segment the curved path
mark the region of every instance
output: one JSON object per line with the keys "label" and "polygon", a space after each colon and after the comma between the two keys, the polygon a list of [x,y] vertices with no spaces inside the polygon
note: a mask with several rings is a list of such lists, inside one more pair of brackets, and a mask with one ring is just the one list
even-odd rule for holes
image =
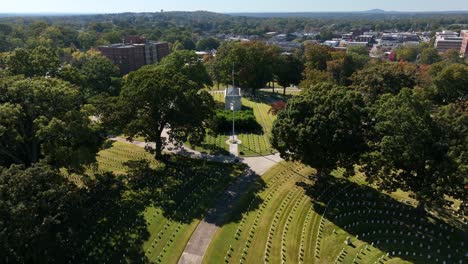
{"label": "curved path", "polygon": [[[165,151],[194,158],[217,162],[227,163],[231,163],[239,161],[245,164],[249,167],[223,194],[218,200],[214,208],[208,210],[207,214],[203,220],[198,225],[187,244],[179,260],[178,264],[201,264],[204,256],[213,237],[217,230],[223,223],[238,199],[240,199],[245,191],[248,190],[248,186],[269,169],[281,161],[279,154],[264,156],[238,158],[231,156],[212,155],[201,153],[197,151],[185,148],[177,149],[172,145],[167,145]],[[128,141],[124,138],[119,137],[115,137],[110,140],[125,143],[132,144],[143,148],[147,146],[154,147],[154,143],[147,143],[139,141]]]}
{"label": "curved path", "polygon": [[[212,155],[204,153],[184,147],[177,149],[170,143],[165,149],[166,152],[187,156],[196,159],[201,159],[209,161],[224,163],[233,163],[238,161],[248,165],[250,169],[257,174],[261,175],[276,164],[283,160],[278,153],[273,155],[262,156],[248,157],[238,158],[234,156],[216,155]],[[132,144],[143,148],[147,146],[155,148],[155,143],[147,143],[140,141],[129,141],[124,138],[120,137],[116,137],[109,139],[111,140],[123,143]]]}

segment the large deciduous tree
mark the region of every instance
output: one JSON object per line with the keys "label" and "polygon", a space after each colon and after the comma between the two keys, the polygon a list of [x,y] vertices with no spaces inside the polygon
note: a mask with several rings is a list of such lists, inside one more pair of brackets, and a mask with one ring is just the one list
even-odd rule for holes
{"label": "large deciduous tree", "polygon": [[6,65],[7,69],[11,75],[24,75],[27,77],[42,77],[47,75],[50,76],[55,76],[59,68],[60,64],[59,57],[57,51],[51,48],[46,47],[42,46],[39,46],[33,49],[26,49],[20,48],[15,50],[7,57],[6,61]]}
{"label": "large deciduous tree", "polygon": [[103,56],[98,52],[93,50],[85,52],[75,52],[72,56],[71,64],[61,68],[58,75],[63,79],[81,87],[83,94],[87,97],[91,97],[102,93],[114,96],[119,94],[120,77],[119,69],[107,58]]}
{"label": "large deciduous tree", "polygon": [[430,107],[416,97],[410,89],[404,88],[398,95],[384,94],[374,105],[371,114],[375,121],[369,143],[370,151],[363,156],[364,170],[370,182],[378,182],[381,189],[392,192],[398,189],[412,192],[422,205],[426,202],[444,199],[444,194],[450,193],[446,183],[449,175],[453,175],[454,164],[447,155],[447,144],[441,144],[441,132],[431,116]]}
{"label": "large deciduous tree", "polygon": [[388,62],[386,63],[380,63],[357,72],[351,76],[352,86],[364,93],[366,98],[370,101],[375,101],[381,95],[386,93],[397,94],[403,88],[413,88],[417,82],[416,75],[417,77],[417,67],[411,64],[402,62],[396,63]]}
{"label": "large deciduous tree", "polygon": [[24,164],[28,166],[42,159],[58,168],[65,167],[72,169],[80,168],[80,164],[95,161],[95,154],[98,150],[99,140],[95,129],[91,127],[90,121],[86,113],[80,110],[82,101],[78,90],[66,82],[52,78],[43,78],[23,79],[17,77],[0,80],[0,165],[7,166],[14,163],[19,164]]}
{"label": "large deciduous tree", "polygon": [[305,46],[305,51],[304,53],[306,62],[306,66],[308,70],[312,70],[313,69],[323,71],[327,70],[327,62],[331,60],[332,60],[331,51],[332,53],[333,49],[327,46],[318,44],[309,44]]}
{"label": "large deciduous tree", "polygon": [[302,79],[302,74],[304,70],[304,65],[302,61],[297,56],[293,55],[282,55],[278,57],[277,65],[274,70],[274,74],[279,85],[283,87],[283,96],[286,92],[286,87],[289,87],[291,85],[299,85]]}
{"label": "large deciduous tree", "polygon": [[441,61],[442,59],[437,49],[433,48],[427,48],[423,50],[420,55],[420,63],[425,64],[433,64]]}
{"label": "large deciduous tree", "polygon": [[282,157],[288,159],[298,160],[317,169],[319,175],[325,175],[327,170],[339,166],[351,169],[361,153],[365,148],[364,132],[366,114],[363,99],[359,93],[344,87],[337,87],[330,84],[322,84],[306,90],[302,93],[288,101],[286,109],[280,112],[272,130],[272,146],[279,151]]}
{"label": "large deciduous tree", "polygon": [[55,170],[42,164],[36,164],[28,168],[18,165],[13,165],[8,169],[0,167],[0,254],[4,263],[63,263],[69,258],[68,254],[72,254],[74,249],[72,244],[76,239],[80,223],[82,202],[78,189]]}
{"label": "large deciduous tree", "polygon": [[207,37],[209,38],[204,38],[199,40],[196,45],[196,49],[200,51],[209,51],[215,49],[216,49],[220,46],[220,42],[216,39],[212,37]]}
{"label": "large deciduous tree", "polygon": [[280,53],[279,48],[276,46],[264,44],[263,42],[254,41],[250,42],[226,42],[221,45],[216,55],[216,63],[218,63],[221,74],[221,81],[226,84],[232,84],[232,71],[234,65],[235,71],[235,78],[236,84],[243,88],[252,88],[254,93],[256,89],[264,88],[269,81],[273,80],[273,72],[276,59]]}
{"label": "large deciduous tree", "polygon": [[[435,116],[435,120],[436,122],[443,132],[442,144],[449,146],[448,156],[452,159],[454,167],[451,174],[446,175],[442,179],[444,184],[438,184],[437,188],[443,189],[443,192],[457,199],[466,200],[466,186],[468,186],[468,101],[463,100],[441,107]],[[463,211],[466,206],[463,203],[460,207],[460,211]]]}
{"label": "large deciduous tree", "polygon": [[120,96],[123,112],[118,121],[124,128],[125,133],[129,136],[141,135],[148,141],[156,143],[155,155],[158,159],[162,157],[162,151],[167,142],[167,138],[162,138],[162,133],[165,128],[169,129],[169,140],[182,142],[187,141],[194,144],[200,143],[204,138],[206,121],[212,116],[214,103],[212,98],[206,91],[202,91],[203,85],[209,84],[205,78],[207,74],[203,65],[200,61],[196,60],[194,52],[178,51],[169,56],[159,65],[149,65],[129,74],[124,83]]}
{"label": "large deciduous tree", "polygon": [[434,83],[436,90],[436,96],[439,101],[443,103],[448,103],[463,99],[468,96],[468,66],[461,64],[452,64],[442,69],[442,70],[434,79]]}

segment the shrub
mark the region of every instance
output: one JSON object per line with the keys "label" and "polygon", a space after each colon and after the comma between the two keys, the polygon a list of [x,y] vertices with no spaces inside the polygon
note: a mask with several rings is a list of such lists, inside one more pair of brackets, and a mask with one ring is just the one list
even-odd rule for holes
{"label": "shrub", "polygon": [[[236,130],[255,132],[261,130],[261,126],[257,123],[252,109],[237,111],[234,113],[235,125]],[[232,111],[228,110],[216,110],[214,120],[215,128],[216,132],[227,132],[231,131],[232,127],[232,121],[233,116]]]}

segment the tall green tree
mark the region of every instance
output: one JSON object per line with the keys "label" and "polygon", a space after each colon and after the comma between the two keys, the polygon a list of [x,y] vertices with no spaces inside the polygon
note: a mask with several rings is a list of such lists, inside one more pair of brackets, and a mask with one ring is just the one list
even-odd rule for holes
{"label": "tall green tree", "polygon": [[0,231],[0,253],[5,263],[64,263],[75,249],[72,244],[76,240],[81,220],[82,199],[79,191],[75,185],[69,183],[66,178],[55,170],[42,164],[36,164],[31,167],[27,168],[15,164],[9,168],[0,169]]}
{"label": "tall green tree", "polygon": [[395,49],[395,52],[397,60],[401,61],[414,62],[419,54],[419,50],[418,46],[414,46],[410,45],[408,46],[401,46]]}
{"label": "tall green tree", "polygon": [[100,142],[96,128],[93,128],[87,114],[81,110],[82,100],[78,90],[66,82],[52,78],[43,78],[23,79],[17,77],[0,80],[0,165],[7,166],[14,164],[23,164],[27,166],[42,160],[58,168],[64,167],[75,170],[80,169],[82,164],[89,163],[95,161],[95,154],[98,150]]}
{"label": "tall green tree", "polygon": [[[435,120],[443,133],[442,144],[449,146],[448,155],[452,160],[454,168],[453,167],[452,173],[440,178],[442,184],[438,184],[437,188],[444,189],[442,190],[452,197],[462,200],[466,199],[466,191],[465,186],[468,186],[468,101],[464,100],[449,104],[440,108],[435,116]],[[466,206],[461,204],[460,211],[463,211]]]}
{"label": "tall green tree", "polygon": [[291,85],[299,85],[302,79],[302,74],[304,70],[304,65],[300,58],[294,55],[282,55],[278,57],[277,65],[274,70],[274,74],[279,85],[283,87],[283,95],[287,94],[286,93],[286,87],[289,87]]}
{"label": "tall green tree", "polygon": [[442,59],[437,50],[438,49],[432,48],[427,48],[422,51],[420,55],[420,63],[425,64],[433,64],[441,61]]}
{"label": "tall green tree", "polygon": [[325,71],[327,68],[327,62],[331,60],[332,60],[331,51],[332,53],[333,49],[327,46],[318,44],[308,44],[305,46],[305,50],[304,54],[305,58],[305,63],[308,70],[314,69],[315,70]]}
{"label": "tall green tree", "polygon": [[[203,141],[207,124],[213,113],[214,102],[212,98],[207,92],[202,90],[207,83],[201,83],[200,74],[204,67],[200,62],[191,60],[192,54],[184,59],[180,52],[170,55],[159,65],[146,66],[129,74],[125,81],[120,95],[120,99],[123,111],[118,120],[128,136],[142,135],[148,142],[155,142],[155,157],[160,160],[164,147],[168,141],[189,142],[197,145]],[[162,137],[163,129],[170,129],[168,139]],[[203,76],[208,76],[205,69]],[[183,65],[178,68],[179,62]]]}
{"label": "tall green tree", "polygon": [[418,99],[410,89],[404,88],[397,95],[385,94],[376,102],[371,112],[371,116],[375,120],[369,142],[370,150],[364,156],[364,171],[367,175],[370,182],[379,182],[380,189],[392,192],[399,189],[413,193],[415,198],[423,205],[428,202],[445,199],[444,195],[450,192],[446,187],[444,178],[453,174],[453,167],[452,162],[447,155],[447,147],[441,143],[441,132],[431,116],[430,106]]}
{"label": "tall green tree", "polygon": [[434,79],[434,84],[436,88],[436,94],[438,101],[444,103],[448,103],[463,99],[468,96],[468,66],[461,64],[452,64],[442,69],[442,70]]}
{"label": "tall green tree", "polygon": [[61,68],[58,75],[63,79],[72,83],[80,87],[86,98],[88,98],[102,93],[113,96],[118,95],[120,90],[120,73],[118,67],[113,64],[109,59],[103,56],[99,52],[92,50],[85,52],[76,52],[72,54],[72,59],[69,66],[67,65]]}
{"label": "tall green tree", "polygon": [[57,51],[54,49],[42,46],[39,46],[33,49],[22,49],[22,48],[14,50],[6,59],[6,66],[11,75],[25,75],[26,77],[55,76],[59,69],[60,63],[59,57]]}
{"label": "tall green tree", "polygon": [[277,119],[274,123],[272,131],[272,146],[279,151],[282,157],[287,159],[298,160],[317,169],[318,175],[323,176],[330,169],[341,166],[351,170],[358,159],[361,152],[365,150],[365,142],[364,137],[366,116],[364,103],[360,93],[344,87],[339,87],[328,84],[322,84],[306,90],[299,95],[292,98],[288,103],[285,110],[280,112]]}
{"label": "tall green tree", "polygon": [[266,44],[262,42],[253,41],[251,42],[226,42],[221,45],[216,55],[216,62],[221,70],[222,82],[226,84],[232,84],[232,76],[233,64],[235,69],[235,78],[236,84],[243,88],[252,88],[254,93],[256,89],[264,88],[269,81],[273,80],[273,72],[276,59],[279,56],[280,52],[278,47]]}
{"label": "tall green tree", "polygon": [[396,63],[388,62],[386,63],[380,63],[364,69],[353,74],[350,79],[352,82],[352,86],[364,93],[366,98],[371,101],[375,101],[379,96],[386,93],[397,94],[403,88],[413,88],[417,83],[417,68],[412,64],[401,62]]}
{"label": "tall green tree", "polygon": [[207,37],[209,38],[203,38],[198,41],[196,45],[196,49],[200,51],[209,51],[215,49],[216,49],[220,46],[220,42],[216,39],[212,37]]}

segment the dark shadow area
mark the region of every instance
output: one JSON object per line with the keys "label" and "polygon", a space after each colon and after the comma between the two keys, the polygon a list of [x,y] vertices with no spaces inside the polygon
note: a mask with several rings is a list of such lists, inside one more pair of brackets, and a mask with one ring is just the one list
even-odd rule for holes
{"label": "dark shadow area", "polygon": [[281,90],[280,88],[281,92],[277,93],[275,93],[264,91],[257,91],[256,97],[258,101],[259,100],[268,104],[270,104],[274,102],[282,100],[283,101],[287,101],[293,97],[293,95],[289,94],[283,95],[282,92],[282,88]]}
{"label": "dark shadow area", "polygon": [[104,173],[104,175],[98,176],[86,199],[79,233],[76,241],[73,241],[73,249],[72,254],[67,256],[70,263],[117,263],[126,258],[131,262],[136,263],[149,263],[142,249],[142,245],[145,240],[149,238],[149,234],[146,229],[146,221],[142,212],[148,205],[148,201],[133,193],[129,194],[126,192],[126,188],[121,179],[118,179],[110,173]]}
{"label": "dark shadow area", "polygon": [[202,218],[206,212],[213,204],[216,199],[236,178],[243,171],[244,164],[222,164],[215,162],[202,161],[178,156],[171,156],[162,168],[151,168],[146,161],[139,161],[129,165],[128,181],[131,188],[145,194],[142,198],[147,200],[155,207],[161,208],[165,217],[174,221],[185,223],[191,223],[193,219]]}
{"label": "dark shadow area", "polygon": [[[206,152],[202,151],[205,150],[212,155],[226,155],[226,156],[230,155],[230,152],[225,149],[215,145],[203,143],[198,147],[200,147],[204,150],[199,150],[201,151],[199,152],[206,153]],[[192,146],[190,147],[194,150],[198,150],[197,149],[197,146]]]}
{"label": "dark shadow area", "polygon": [[[304,186],[307,194],[315,201],[313,205],[314,209],[321,214],[325,213],[324,218],[330,221],[353,236],[358,236],[358,239],[389,254],[385,259],[387,260],[395,256],[414,263],[432,263],[438,258],[438,262],[457,263],[461,260],[466,260],[466,246],[468,242],[468,234],[463,224],[450,224],[428,213],[422,212],[411,205],[409,201],[399,201],[386,194],[379,192],[374,189],[364,185],[360,185],[350,181],[333,177],[330,177],[316,182],[312,185]],[[323,239],[319,230],[319,245]],[[335,234],[331,232],[326,236],[334,236]]]}
{"label": "dark shadow area", "polygon": [[209,211],[205,218],[207,222],[216,224],[218,227],[233,222],[238,222],[242,219],[242,215],[248,213],[248,212],[257,210],[263,202],[263,200],[258,194],[267,186],[261,177],[250,170],[249,170],[240,178],[225,192],[220,196],[212,210]]}
{"label": "dark shadow area", "polygon": [[[262,156],[266,158],[265,154],[260,153],[256,151],[255,150],[250,148],[245,144],[240,144],[239,146],[241,150],[239,150],[241,155],[244,155],[244,151],[243,153],[242,149],[247,150],[255,154],[257,155],[249,155],[252,156]],[[274,155],[272,154],[278,153],[272,150],[274,149],[272,149],[271,148],[269,156],[270,155]]]}
{"label": "dark shadow area", "polygon": [[216,224],[218,226],[222,226],[229,223],[241,221],[243,215],[258,209],[264,201],[259,195],[266,187],[266,184],[261,177],[249,169],[235,184],[231,185],[229,189],[219,198],[213,210],[208,213],[205,219],[207,222]]}
{"label": "dark shadow area", "polygon": [[[231,208],[227,204],[225,191],[245,170],[245,165],[239,163],[227,164],[197,160],[179,156],[168,156],[163,165],[156,168],[146,160],[135,160],[124,163],[128,170],[126,175],[115,176],[110,173],[105,173],[101,176],[97,175],[93,182],[84,207],[80,231],[76,240],[71,247],[75,249],[71,255],[66,258],[72,263],[121,263],[122,261],[132,263],[150,263],[143,251],[143,243],[151,236],[147,229],[152,220],[150,214],[145,219],[145,212],[148,207],[153,206],[161,209],[163,216],[175,222],[189,224],[195,219],[207,218],[218,223],[223,223],[224,218],[215,217],[228,213]],[[243,177],[237,191],[241,190],[250,184],[251,177]],[[213,207],[220,211],[207,211]]]}

